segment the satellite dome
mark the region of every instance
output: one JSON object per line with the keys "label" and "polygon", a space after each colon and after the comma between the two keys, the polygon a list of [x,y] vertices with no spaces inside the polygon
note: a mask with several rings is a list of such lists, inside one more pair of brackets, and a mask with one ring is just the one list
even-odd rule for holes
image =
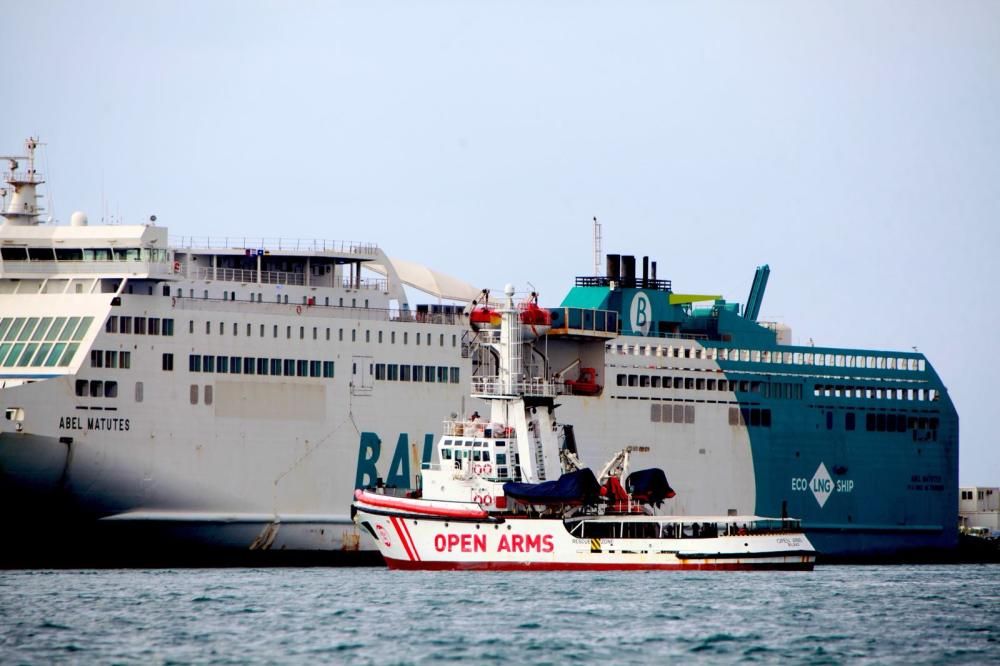
{"label": "satellite dome", "polygon": [[84,226],[88,225],[88,219],[86,214],[80,211],[77,211],[71,214],[70,221],[70,225],[75,227]]}

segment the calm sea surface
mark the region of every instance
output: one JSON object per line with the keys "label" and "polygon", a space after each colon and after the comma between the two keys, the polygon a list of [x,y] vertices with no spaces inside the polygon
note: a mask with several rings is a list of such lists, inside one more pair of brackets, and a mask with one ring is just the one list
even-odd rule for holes
{"label": "calm sea surface", "polygon": [[285,569],[0,571],[0,663],[318,663],[568,663],[601,664],[674,662],[889,663],[1000,663],[1000,565],[822,567],[811,573],[438,573],[392,572],[382,569]]}

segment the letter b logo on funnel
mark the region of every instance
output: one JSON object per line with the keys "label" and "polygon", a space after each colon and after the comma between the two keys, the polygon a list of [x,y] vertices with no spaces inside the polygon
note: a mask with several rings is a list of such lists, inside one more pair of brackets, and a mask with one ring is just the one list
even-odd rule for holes
{"label": "letter b logo on funnel", "polygon": [[644,335],[648,335],[651,321],[651,312],[652,308],[650,300],[646,294],[638,291],[635,295],[631,303],[630,312],[631,327],[633,333]]}

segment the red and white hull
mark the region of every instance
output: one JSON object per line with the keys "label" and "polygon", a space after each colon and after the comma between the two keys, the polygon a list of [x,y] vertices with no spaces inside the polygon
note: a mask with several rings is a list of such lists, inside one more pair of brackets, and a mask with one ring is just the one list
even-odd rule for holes
{"label": "red and white hull", "polygon": [[[685,538],[595,538],[574,536],[567,528],[576,522],[557,519],[517,517],[495,518],[453,518],[435,514],[441,507],[429,506],[421,512],[420,500],[408,500],[413,504],[401,509],[375,506],[366,500],[374,495],[359,491],[355,504],[358,522],[375,540],[389,568],[439,570],[463,569],[486,570],[753,570],[761,569],[812,570],[816,552],[801,532]],[[640,516],[622,516],[620,520],[633,524],[660,525],[659,518]],[[598,521],[615,522],[618,517],[606,515]],[[471,511],[481,509],[474,503],[462,503]]]}

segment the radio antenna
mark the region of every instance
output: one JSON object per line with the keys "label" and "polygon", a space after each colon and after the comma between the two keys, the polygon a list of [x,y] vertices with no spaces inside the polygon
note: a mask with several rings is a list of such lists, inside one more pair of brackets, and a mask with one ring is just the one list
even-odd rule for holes
{"label": "radio antenna", "polygon": [[601,225],[595,215],[593,218],[593,233],[594,255],[594,276],[600,276],[601,256],[601,245],[602,241],[601,230]]}

